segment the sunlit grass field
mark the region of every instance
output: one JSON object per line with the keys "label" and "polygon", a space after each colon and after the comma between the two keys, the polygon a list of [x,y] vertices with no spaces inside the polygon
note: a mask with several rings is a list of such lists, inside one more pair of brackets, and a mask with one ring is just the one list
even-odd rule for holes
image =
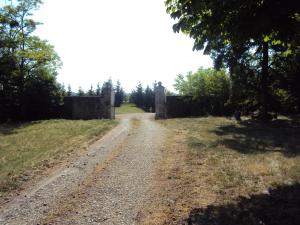
{"label": "sunlit grass field", "polygon": [[145,113],[143,112],[145,111],[140,108],[136,107],[136,105],[134,104],[129,103],[125,103],[120,106],[121,107],[116,107],[115,110],[116,110],[116,114],[120,114],[133,113]]}
{"label": "sunlit grass field", "polygon": [[35,174],[43,170],[56,164],[61,160],[65,159],[72,153],[86,148],[88,144],[99,138],[116,125],[117,121],[105,120],[47,120],[42,121],[14,124],[0,124],[0,192],[4,192],[17,188],[20,184],[29,179]]}

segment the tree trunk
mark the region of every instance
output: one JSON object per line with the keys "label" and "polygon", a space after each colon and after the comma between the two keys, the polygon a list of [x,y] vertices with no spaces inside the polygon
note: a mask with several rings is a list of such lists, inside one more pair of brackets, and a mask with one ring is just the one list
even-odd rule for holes
{"label": "tree trunk", "polygon": [[20,106],[20,112],[19,119],[23,120],[26,119],[26,109],[24,96],[25,82],[25,71],[24,64],[24,60],[22,57],[19,67],[20,76],[19,83],[19,92],[20,98],[19,96]]}
{"label": "tree trunk", "polygon": [[236,118],[235,114],[236,115],[238,115],[240,112],[240,108],[238,102],[240,95],[237,90],[236,83],[236,74],[235,76],[234,71],[238,63],[235,57],[232,57],[230,60],[229,67],[230,83],[229,96],[229,100],[228,102],[230,103],[227,107],[229,106],[230,113],[232,113],[234,118]]}
{"label": "tree trunk", "polygon": [[268,109],[269,111],[268,102],[268,84],[269,70],[268,66],[269,62],[269,46],[268,42],[263,42],[262,47],[262,62],[261,67],[262,65],[261,80],[261,86],[260,84],[261,92],[261,99],[260,104],[261,102],[260,114],[260,118],[265,121],[268,120]]}

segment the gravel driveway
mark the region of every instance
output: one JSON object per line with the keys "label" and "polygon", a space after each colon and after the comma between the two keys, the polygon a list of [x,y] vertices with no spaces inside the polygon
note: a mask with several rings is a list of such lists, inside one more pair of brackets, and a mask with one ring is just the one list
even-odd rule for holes
{"label": "gravel driveway", "polygon": [[158,124],[153,121],[153,114],[129,114],[120,116],[121,124],[100,140],[93,144],[86,155],[80,157],[59,171],[46,178],[29,190],[24,191],[21,195],[9,203],[0,207],[0,224],[63,224],[136,224],[140,213],[151,197],[152,181],[155,175],[156,168],[160,159],[161,150],[164,146],[164,129]]}

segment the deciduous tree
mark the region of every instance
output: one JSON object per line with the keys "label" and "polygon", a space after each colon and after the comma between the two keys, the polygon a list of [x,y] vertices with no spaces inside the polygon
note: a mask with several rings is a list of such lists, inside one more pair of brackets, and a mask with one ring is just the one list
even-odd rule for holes
{"label": "deciduous tree", "polygon": [[[56,81],[57,68],[61,65],[60,59],[50,44],[46,41],[41,39],[33,34],[39,23],[32,19],[32,13],[40,7],[41,0],[21,0],[14,4],[8,5],[0,8],[0,82],[3,86],[3,90],[0,101],[1,110],[1,120],[10,118],[17,119],[28,119],[29,111],[33,106],[43,108],[45,111],[36,110],[36,118],[53,116],[46,112],[53,112],[52,107],[57,107],[61,102],[63,93],[60,85]],[[35,91],[31,88],[39,88]],[[34,119],[34,116],[30,116],[30,119]],[[33,95],[34,91],[37,95]]]}
{"label": "deciduous tree", "polygon": [[259,76],[257,80],[260,95],[258,100],[262,114],[262,118],[266,118],[270,93],[269,71],[270,65],[270,59],[275,51],[279,54],[283,55],[294,54],[299,50],[299,30],[300,18],[299,13],[300,9],[298,1],[262,0],[252,0],[248,1],[240,0],[230,0],[226,1],[212,0],[166,0],[167,10],[171,17],[177,20],[173,27],[175,32],[181,31],[187,34],[194,39],[194,50],[204,50],[204,54],[209,54],[214,58],[216,66],[220,66],[225,62],[232,75],[237,67],[243,64],[243,60],[248,53],[255,56],[255,58],[258,62],[256,71]]}

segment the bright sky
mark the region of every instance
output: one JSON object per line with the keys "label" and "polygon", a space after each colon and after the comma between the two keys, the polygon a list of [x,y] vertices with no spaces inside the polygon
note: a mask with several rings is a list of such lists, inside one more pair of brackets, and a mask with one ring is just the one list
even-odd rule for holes
{"label": "bright sky", "polygon": [[58,81],[66,85],[71,84],[73,91],[77,91],[79,86],[87,90],[93,83],[94,89],[98,82],[102,83],[110,77],[114,81],[119,80],[128,93],[135,87],[139,81],[145,86],[147,84],[151,85],[155,81],[161,81],[169,90],[173,90],[174,80],[177,74],[197,70],[200,66],[211,67],[212,63],[211,59],[200,52],[192,52],[193,41],[181,33],[176,35],[171,28],[174,22],[165,11],[164,0],[116,0],[112,1],[104,0],[45,0],[40,10],[36,12],[35,19],[43,23],[36,32],[41,38],[49,40],[61,58],[63,66],[58,75]]}

